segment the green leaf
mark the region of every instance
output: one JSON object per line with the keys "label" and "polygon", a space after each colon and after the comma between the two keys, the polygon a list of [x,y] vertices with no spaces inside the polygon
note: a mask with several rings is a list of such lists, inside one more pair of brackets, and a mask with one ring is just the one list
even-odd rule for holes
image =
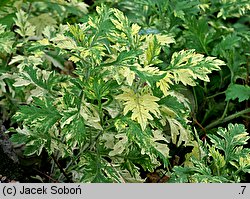
{"label": "green leaf", "polygon": [[234,124],[229,124],[228,127],[228,129],[222,128],[220,127],[217,132],[219,134],[217,135],[209,134],[208,136],[215,147],[220,150],[223,150],[225,154],[225,161],[228,162],[235,159],[240,152],[241,151],[237,150],[241,146],[246,144],[250,137],[249,137],[247,132],[246,131],[246,130],[242,124],[238,124],[232,125]]}
{"label": "green leaf", "polygon": [[65,135],[65,139],[67,143],[69,146],[73,146],[77,144],[80,146],[82,146],[84,145],[87,138],[87,134],[86,130],[85,121],[83,117],[79,114],[77,110],[73,109],[74,110],[69,110],[62,112],[62,117],[60,121],[61,125],[62,131]]}
{"label": "green leaf", "polygon": [[89,152],[88,152],[84,154],[83,154],[77,167],[80,171],[75,171],[80,173],[81,179],[80,177],[80,182],[85,183],[91,183],[89,182],[96,183],[100,183],[117,182],[121,182],[122,180],[118,172],[105,160],[97,154]]}
{"label": "green leaf", "polygon": [[245,85],[234,84],[230,84],[226,91],[226,101],[232,100],[236,100],[234,99],[238,98],[238,101],[241,102],[247,100],[249,100],[250,96],[250,87],[246,85],[244,86]]}
{"label": "green leaf", "polygon": [[219,43],[213,48],[212,55],[216,56],[220,55],[225,57],[225,52],[226,54],[227,50],[232,50],[234,48],[239,47],[239,41],[242,39],[235,34],[230,34],[226,36],[222,36],[223,38],[221,42]]}
{"label": "green leaf", "polygon": [[41,154],[43,147],[44,149],[45,140],[39,139],[35,140],[34,140],[30,142],[27,144],[26,145],[24,149],[24,155],[29,156],[34,155],[32,154],[37,154],[39,156]]}
{"label": "green leaf", "polygon": [[188,167],[175,166],[173,169],[173,172],[170,178],[169,182],[172,183],[170,182],[181,183],[186,183],[190,182],[190,177],[194,172],[194,170]]}
{"label": "green leaf", "polygon": [[183,125],[186,125],[187,121],[185,121],[185,117],[190,113],[190,109],[188,100],[181,94],[174,91],[172,91],[168,93],[170,94],[159,101],[160,109],[163,120],[163,121],[162,121],[165,126],[166,124],[164,121],[168,121],[167,120],[167,118],[171,118],[176,119]]}
{"label": "green leaf", "polygon": [[199,8],[200,2],[196,0],[191,1],[185,0],[180,0],[182,1],[176,0],[171,2],[170,1],[174,14],[174,16],[179,18],[185,21],[188,16],[196,15],[199,10]]}
{"label": "green leaf", "polygon": [[205,17],[202,17],[198,19],[194,16],[190,17],[187,17],[186,23],[183,24],[187,31],[184,31],[184,35],[187,41],[187,42],[186,46],[190,49],[194,49],[199,52],[208,54],[208,45],[213,41],[214,37],[214,33],[215,31],[211,28],[209,27],[207,21],[209,20]]}
{"label": "green leaf", "polygon": [[[129,140],[134,141],[137,146],[139,147],[140,153],[140,158],[137,159],[135,163],[139,162],[144,165],[145,169],[152,171],[159,163],[157,159],[158,156],[166,168],[169,164],[168,157],[169,159],[169,149],[167,143],[168,143],[167,139],[163,136],[163,132],[159,130],[152,131],[149,129],[143,130],[133,121],[129,119],[123,119],[124,123],[127,124],[126,133]],[[149,157],[151,161],[148,160],[143,158],[145,155]]]}
{"label": "green leaf", "polygon": [[53,105],[53,101],[51,101],[51,99],[46,98],[42,100],[34,97],[34,101],[33,105],[27,106],[22,106],[18,112],[14,115],[14,118],[18,121],[23,121],[23,122],[31,125],[38,129],[42,131],[48,132],[48,131],[61,117],[61,116],[57,110]]}
{"label": "green leaf", "polygon": [[24,144],[28,142],[29,138],[26,134],[18,133],[17,134],[13,134],[10,139],[13,143],[20,144]]}

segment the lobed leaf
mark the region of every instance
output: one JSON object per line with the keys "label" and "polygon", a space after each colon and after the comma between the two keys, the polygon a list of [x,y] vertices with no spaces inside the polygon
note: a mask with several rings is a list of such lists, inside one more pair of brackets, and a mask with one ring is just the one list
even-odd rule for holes
{"label": "lobed leaf", "polygon": [[245,86],[243,85],[236,84],[233,84],[229,85],[229,86],[226,91],[226,101],[233,100],[237,99],[238,97],[238,101],[241,102],[247,100],[249,100],[250,96],[250,87],[246,85]]}
{"label": "lobed leaf", "polygon": [[124,107],[123,114],[125,115],[130,111],[132,111],[131,119],[138,122],[141,126],[141,127],[144,131],[148,123],[148,120],[153,120],[152,114],[153,115],[157,117],[158,117],[160,112],[159,111],[159,106],[156,102],[160,99],[148,93],[144,94],[143,92],[142,94],[136,93],[132,90],[128,88],[124,88],[123,90],[123,94],[116,96],[116,99],[123,101],[124,101]]}
{"label": "lobed leaf", "polygon": [[196,79],[200,79],[208,82],[209,80],[208,74],[212,72],[214,70],[220,70],[220,66],[225,65],[224,61],[219,60],[214,57],[208,57],[204,58],[204,55],[197,53],[194,52],[194,50],[183,50],[179,52],[175,52],[172,56],[172,58],[170,64],[167,69],[167,73],[171,73],[174,77],[174,81],[178,84],[180,82],[184,84],[185,85],[195,86],[196,84]]}

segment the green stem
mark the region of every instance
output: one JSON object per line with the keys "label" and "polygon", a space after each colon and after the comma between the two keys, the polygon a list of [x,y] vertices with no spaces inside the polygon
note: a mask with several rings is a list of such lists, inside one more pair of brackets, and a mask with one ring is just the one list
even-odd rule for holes
{"label": "green stem", "polygon": [[250,108],[243,110],[239,112],[233,114],[229,116],[224,118],[225,119],[221,118],[211,123],[205,127],[206,130],[211,129],[222,123],[224,123],[234,119],[238,117],[240,117],[244,115],[245,114],[250,113]]}
{"label": "green stem", "polygon": [[193,109],[194,113],[194,117],[196,115],[198,110],[197,111],[198,107],[198,104],[197,95],[194,87],[192,87],[193,93],[195,104],[194,111]]}
{"label": "green stem", "polygon": [[228,109],[229,103],[229,101],[227,101],[225,109],[222,116],[221,115],[221,119],[224,119],[226,115]]}
{"label": "green stem", "polygon": [[223,91],[218,93],[217,93],[213,95],[207,97],[207,99],[213,98],[217,96],[225,93],[225,91]]}
{"label": "green stem", "polygon": [[101,126],[103,126],[103,116],[102,103],[100,97],[98,100],[98,109],[99,113],[100,121]]}
{"label": "green stem", "polygon": [[[242,169],[238,169],[233,176],[240,176],[240,172],[242,172]],[[235,181],[236,183],[236,178]]]}
{"label": "green stem", "polygon": [[250,116],[247,116],[243,115],[242,117],[246,119],[250,120]]}

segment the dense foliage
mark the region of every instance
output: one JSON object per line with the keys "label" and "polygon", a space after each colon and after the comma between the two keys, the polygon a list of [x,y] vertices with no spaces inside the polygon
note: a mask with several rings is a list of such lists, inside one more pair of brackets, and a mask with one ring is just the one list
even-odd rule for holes
{"label": "dense foliage", "polygon": [[154,173],[158,176],[157,183],[167,175],[169,182],[244,182],[250,172],[249,123],[250,108],[248,102],[250,95],[249,79],[250,33],[250,3],[246,0],[227,0],[223,1],[209,0],[118,0],[114,1],[102,0],[89,4],[76,0],[69,1],[59,0],[48,1],[30,0],[6,1],[0,1],[0,101],[1,123],[9,127],[8,131],[14,146],[23,146],[23,154],[30,157],[46,155],[50,167],[49,176],[60,182],[143,182]]}

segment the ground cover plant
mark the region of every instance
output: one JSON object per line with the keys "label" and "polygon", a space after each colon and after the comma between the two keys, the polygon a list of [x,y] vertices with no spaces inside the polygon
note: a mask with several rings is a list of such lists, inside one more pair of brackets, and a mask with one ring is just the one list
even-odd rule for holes
{"label": "ground cover plant", "polygon": [[1,145],[12,160],[22,167],[29,168],[34,167],[36,171],[31,177],[43,182],[248,182],[250,173],[249,118],[250,109],[248,102],[250,95],[249,79],[250,31],[249,21],[250,3],[245,0],[234,1],[182,0],[152,0],[82,1],[75,0],[69,1],[57,0],[49,1],[29,0],[7,1],[0,2],[0,103]]}

